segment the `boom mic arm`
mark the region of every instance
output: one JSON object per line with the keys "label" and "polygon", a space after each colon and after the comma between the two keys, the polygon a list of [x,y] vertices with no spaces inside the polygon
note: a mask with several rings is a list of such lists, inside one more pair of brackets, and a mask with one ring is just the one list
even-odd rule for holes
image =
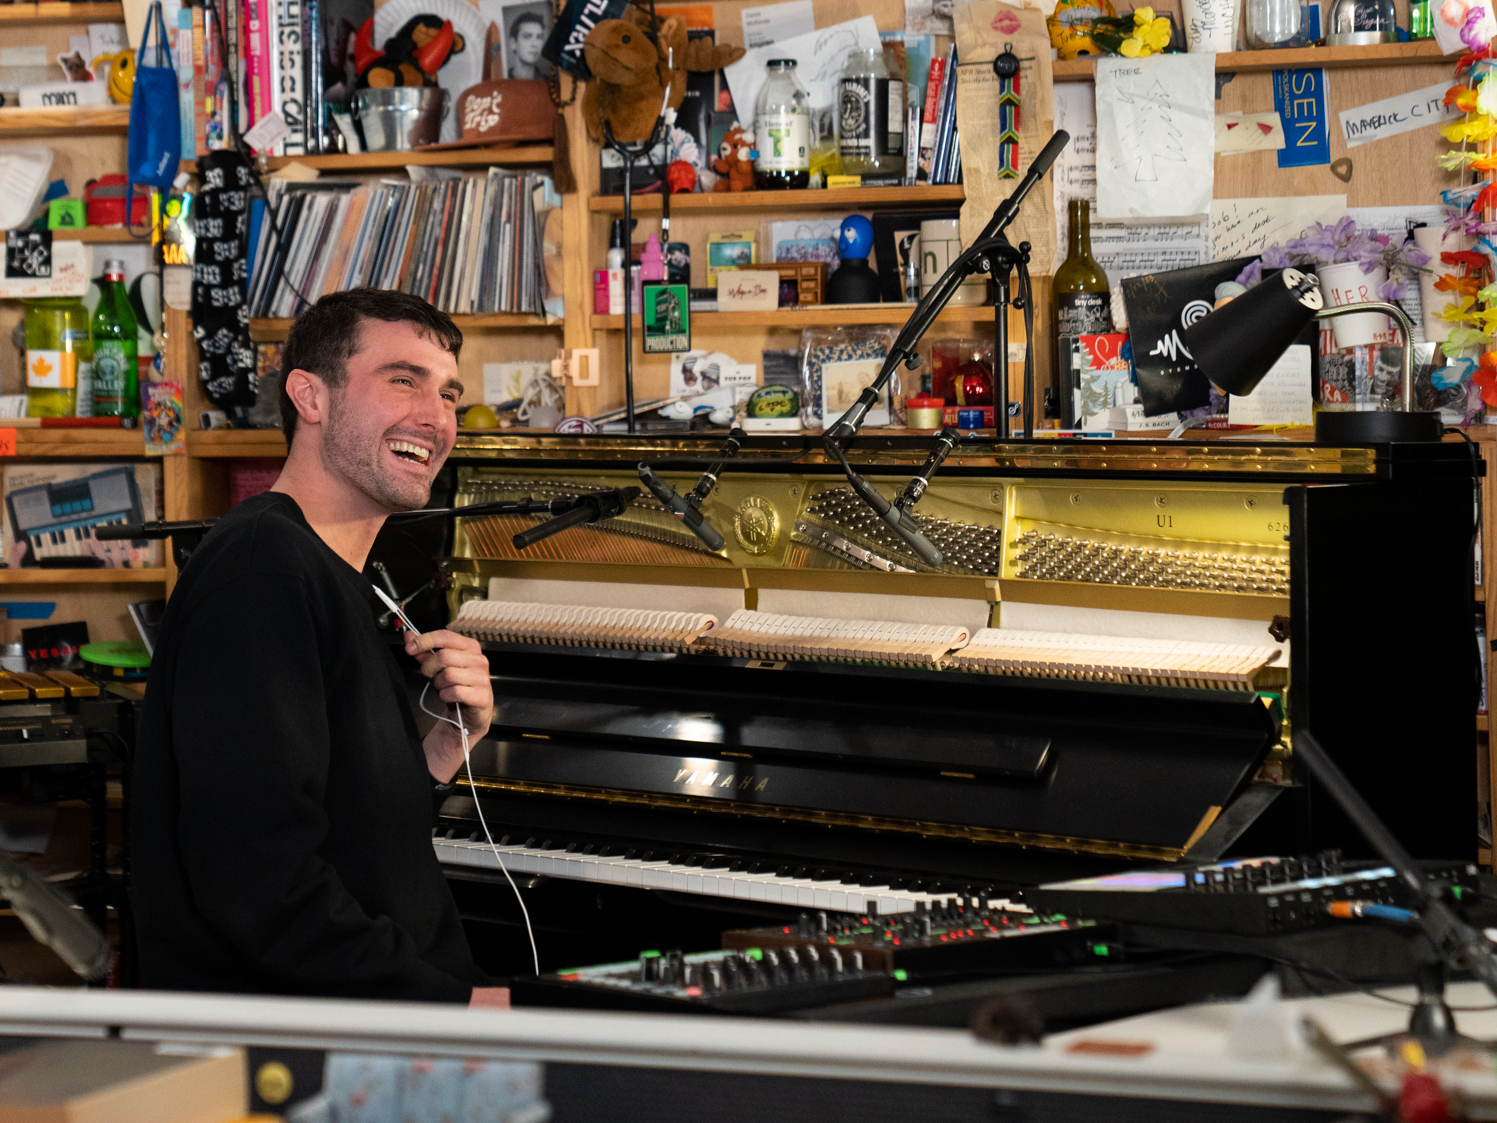
{"label": "boom mic arm", "polygon": [[713,552],[721,551],[725,545],[724,537],[707,522],[696,505],[691,501],[696,495],[695,490],[687,497],[680,496],[671,485],[660,477],[649,463],[641,463],[638,467],[639,478],[653,495]]}
{"label": "boom mic arm", "polygon": [[639,488],[630,487],[587,493],[565,503],[566,507],[552,518],[514,535],[512,540],[516,550],[523,550],[570,527],[600,522],[621,515],[635,499],[642,494]]}

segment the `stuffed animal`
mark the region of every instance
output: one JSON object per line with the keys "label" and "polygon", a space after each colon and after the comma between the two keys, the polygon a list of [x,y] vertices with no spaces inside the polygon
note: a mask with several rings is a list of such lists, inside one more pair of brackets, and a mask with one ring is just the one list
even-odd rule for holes
{"label": "stuffed animal", "polygon": [[654,37],[648,32],[649,16],[631,7],[623,19],[600,21],[588,34],[584,44],[584,58],[593,75],[583,96],[583,112],[589,136],[597,142],[603,139],[602,122],[609,121],[615,139],[627,143],[644,140],[650,135],[668,87],[668,107],[677,109],[685,96],[686,72],[712,72],[740,59],[745,52],[743,47],[718,46],[705,39],[690,40],[683,20],[677,16],[664,19]]}
{"label": "stuffed animal", "polygon": [[429,87],[437,86],[436,73],[451,57],[465,50],[464,37],[455,33],[451,21],[428,13],[411,18],[394,36],[386,40],[382,51],[375,50],[372,42],[374,22],[372,16],[362,25],[355,39],[355,65],[358,88]]}
{"label": "stuffed animal", "polygon": [[744,191],[753,189],[754,183],[752,158],[754,154],[752,138],[736,123],[725,136],[719,147],[719,158],[713,161],[713,168],[721,176],[713,186],[713,192]]}

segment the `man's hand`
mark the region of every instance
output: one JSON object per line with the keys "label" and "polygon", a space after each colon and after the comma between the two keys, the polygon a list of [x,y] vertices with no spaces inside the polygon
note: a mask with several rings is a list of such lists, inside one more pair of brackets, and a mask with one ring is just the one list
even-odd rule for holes
{"label": "man's hand", "polygon": [[[461,720],[467,729],[470,747],[486,734],[493,716],[493,699],[488,661],[477,640],[443,629],[419,635],[407,632],[404,641],[406,653],[419,659],[421,672],[431,680],[433,691],[444,703],[461,705]],[[441,783],[449,782],[463,762],[462,740],[458,730],[446,722],[439,722],[426,737],[424,744],[429,771]]]}
{"label": "man's hand", "polygon": [[472,992],[469,1005],[473,1008],[483,1008],[506,1009],[510,1008],[510,992],[508,987],[475,987]]}

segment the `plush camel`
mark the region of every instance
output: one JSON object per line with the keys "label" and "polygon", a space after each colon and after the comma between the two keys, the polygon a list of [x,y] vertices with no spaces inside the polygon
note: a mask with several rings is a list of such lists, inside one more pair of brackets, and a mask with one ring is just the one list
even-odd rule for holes
{"label": "plush camel", "polygon": [[685,95],[686,71],[703,72],[718,70],[744,56],[743,47],[718,46],[705,39],[689,40],[684,20],[673,16],[661,22],[655,41],[645,31],[650,17],[630,7],[624,19],[600,21],[586,37],[583,56],[593,76],[584,92],[583,109],[588,135],[597,142],[603,139],[602,122],[609,121],[616,140],[627,143],[645,140],[651,132],[668,86],[670,108],[678,108]]}

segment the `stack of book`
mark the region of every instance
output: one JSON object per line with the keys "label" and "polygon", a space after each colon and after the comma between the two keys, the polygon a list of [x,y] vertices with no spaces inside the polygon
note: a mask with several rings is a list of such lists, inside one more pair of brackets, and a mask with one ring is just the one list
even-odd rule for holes
{"label": "stack of book", "polygon": [[548,212],[561,205],[548,176],[535,172],[507,172],[491,167],[486,174],[433,177],[427,182],[387,179],[364,183],[346,181],[270,182],[266,215],[254,237],[248,305],[253,317],[291,317],[326,293],[361,287],[395,289],[419,295],[448,313],[546,313],[548,300],[555,309],[559,295],[548,288],[541,235]]}
{"label": "stack of book", "polygon": [[906,183],[955,184],[962,182],[959,137],[955,126],[956,115],[957,51],[953,42],[946,57],[931,60],[920,127],[918,153],[918,168],[907,169]]}

